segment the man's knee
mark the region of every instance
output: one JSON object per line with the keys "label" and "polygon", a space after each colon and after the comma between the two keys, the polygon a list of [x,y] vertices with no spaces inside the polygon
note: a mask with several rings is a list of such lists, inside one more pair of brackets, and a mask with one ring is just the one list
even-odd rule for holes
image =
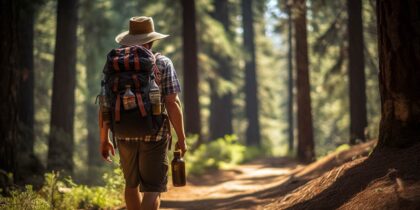
{"label": "man's knee", "polygon": [[147,199],[151,199],[149,200],[153,201],[160,198],[160,192],[144,192],[144,198]]}
{"label": "man's knee", "polygon": [[126,191],[133,192],[139,191],[139,187],[137,186],[132,186],[126,185],[125,188]]}

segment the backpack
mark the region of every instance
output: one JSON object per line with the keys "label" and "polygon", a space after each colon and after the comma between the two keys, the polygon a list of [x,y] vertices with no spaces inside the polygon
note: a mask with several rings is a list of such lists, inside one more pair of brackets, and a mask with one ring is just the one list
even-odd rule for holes
{"label": "backpack", "polygon": [[[156,64],[156,56],[149,50],[142,46],[131,46],[129,47],[113,49],[107,54],[107,64],[103,71],[104,77],[102,84],[106,94],[106,98],[109,103],[109,107],[111,112],[111,130],[115,137],[120,138],[136,138],[148,135],[156,135],[163,124],[166,115],[161,112],[159,114],[153,113],[152,108],[151,100],[149,96],[150,91],[153,84],[160,86],[160,72]],[[124,109],[123,99],[124,95],[127,91],[131,91],[133,95],[131,103],[136,107],[129,110]],[[162,96],[157,100],[162,101]]]}

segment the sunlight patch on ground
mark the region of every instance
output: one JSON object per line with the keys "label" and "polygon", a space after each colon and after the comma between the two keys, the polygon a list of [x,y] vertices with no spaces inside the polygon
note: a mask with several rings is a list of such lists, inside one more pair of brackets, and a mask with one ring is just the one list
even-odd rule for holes
{"label": "sunlight patch on ground", "polygon": [[288,169],[270,168],[264,168],[260,169],[254,170],[250,172],[249,176],[256,177],[274,176],[276,175],[278,176],[285,175],[290,173],[290,170]]}

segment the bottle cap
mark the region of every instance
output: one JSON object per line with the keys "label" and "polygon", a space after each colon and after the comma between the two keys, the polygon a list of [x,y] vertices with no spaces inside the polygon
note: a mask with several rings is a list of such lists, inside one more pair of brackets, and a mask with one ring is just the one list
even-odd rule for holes
{"label": "bottle cap", "polygon": [[174,150],[174,156],[176,157],[180,157],[181,155],[181,151],[180,150],[176,150],[175,152]]}

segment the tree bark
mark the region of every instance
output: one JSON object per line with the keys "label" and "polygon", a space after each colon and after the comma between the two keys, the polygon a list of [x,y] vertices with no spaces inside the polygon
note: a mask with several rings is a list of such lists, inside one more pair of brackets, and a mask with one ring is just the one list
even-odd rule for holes
{"label": "tree bark", "polygon": [[200,139],[201,133],[201,125],[200,108],[198,92],[199,89],[198,84],[199,80],[198,73],[198,68],[196,28],[195,1],[193,0],[181,0],[182,4],[183,12],[182,10],[183,24],[182,28],[183,34],[183,63],[184,73],[183,75],[184,79],[183,88],[184,92],[185,120],[185,129],[187,134],[198,134]]}
{"label": "tree bark", "polygon": [[244,46],[246,54],[245,63],[245,85],[246,115],[248,122],[248,126],[246,132],[246,144],[252,146],[260,146],[261,142],[260,137],[259,112],[258,104],[257,87],[256,68],[255,47],[254,38],[253,15],[253,9],[252,0],[242,0],[241,6],[242,6],[243,33]]}
{"label": "tree bark", "polygon": [[294,119],[293,104],[294,100],[293,89],[294,85],[293,72],[293,59],[292,28],[292,20],[291,5],[287,5],[288,23],[288,109],[288,126],[289,124],[288,133],[288,152],[292,152],[294,148]]}
{"label": "tree bark", "polygon": [[420,142],[420,71],[419,73],[420,59],[420,1],[416,0],[395,1],[389,0],[377,0],[378,34],[379,68],[379,81],[382,109],[378,147],[407,147]]}
{"label": "tree bark", "polygon": [[315,157],[314,146],[313,129],[311,109],[310,87],[309,78],[309,70],[308,51],[307,34],[306,11],[306,4],[305,0],[294,0],[294,23],[295,33],[296,53],[297,83],[297,113],[298,135],[298,146],[297,151],[298,159],[303,162],[309,162],[313,161]]}
{"label": "tree bark", "polygon": [[21,82],[20,80],[19,103],[19,115],[21,130],[21,136],[20,151],[24,153],[33,153],[34,139],[34,83],[33,60],[33,45],[34,23],[34,12],[32,6],[28,6],[27,10],[22,8],[19,12],[19,22],[18,27],[19,37],[18,47],[19,51],[20,75]]}
{"label": "tree bark", "polygon": [[100,155],[99,150],[100,139],[99,136],[99,130],[97,116],[98,110],[98,106],[94,104],[94,100],[100,91],[100,78],[103,63],[101,59],[99,59],[99,54],[103,48],[102,39],[104,33],[104,27],[107,23],[103,21],[106,18],[102,16],[102,11],[100,11],[95,6],[95,1],[83,1],[82,6],[83,11],[82,14],[84,19],[83,24],[83,28],[85,40],[84,49],[86,56],[86,94],[88,99],[85,104],[86,110],[86,117],[87,135],[86,139],[87,143],[87,148],[88,184],[100,184],[101,172],[101,168],[104,164]]}
{"label": "tree bark", "polygon": [[19,67],[18,36],[18,17],[19,5],[18,1],[10,0],[0,2],[0,14],[2,14],[2,18],[0,18],[0,26],[3,30],[0,30],[0,48],[2,55],[0,58],[1,71],[2,75],[0,78],[0,97],[2,101],[0,104],[1,115],[0,120],[0,163],[0,187],[4,189],[11,184],[4,175],[11,172],[15,176],[17,160],[16,155],[19,128],[18,127],[18,95],[20,83]]}
{"label": "tree bark", "polygon": [[77,39],[76,35],[77,29],[77,0],[59,0],[57,6],[57,27],[55,53],[53,87],[51,111],[51,117],[49,143],[48,158],[48,170],[62,170],[71,174],[73,170],[73,148],[75,100],[75,87],[76,65],[76,57]]}
{"label": "tree bark", "polygon": [[34,61],[33,50],[34,46],[33,42],[34,36],[34,16],[36,3],[29,3],[25,1],[18,1],[25,6],[20,6],[19,11],[18,38],[19,64],[20,87],[18,93],[19,132],[19,136],[17,144],[17,164],[16,175],[14,179],[14,183],[21,185],[31,184],[40,185],[43,176],[44,168],[40,160],[34,155]]}
{"label": "tree bark", "polygon": [[362,18],[362,4],[361,0],[347,0],[348,20],[348,38],[349,66],[348,70],[349,80],[350,111],[350,144],[355,144],[359,141],[365,141],[365,129],[367,126],[366,97],[366,87],[364,67],[364,44]]}
{"label": "tree bark", "polygon": [[[222,95],[218,94],[218,86],[215,81],[210,81],[211,94],[210,115],[210,137],[213,141],[218,138],[224,137],[224,135],[233,133],[232,122],[232,96],[231,92],[225,93]],[[215,11],[213,16],[217,20],[222,24],[228,37],[232,37],[231,36],[228,5],[230,3],[226,0],[214,0]],[[225,80],[230,81],[232,80],[232,75],[230,63],[230,59],[226,57],[219,56],[216,52],[213,56],[218,63],[217,75]]]}

